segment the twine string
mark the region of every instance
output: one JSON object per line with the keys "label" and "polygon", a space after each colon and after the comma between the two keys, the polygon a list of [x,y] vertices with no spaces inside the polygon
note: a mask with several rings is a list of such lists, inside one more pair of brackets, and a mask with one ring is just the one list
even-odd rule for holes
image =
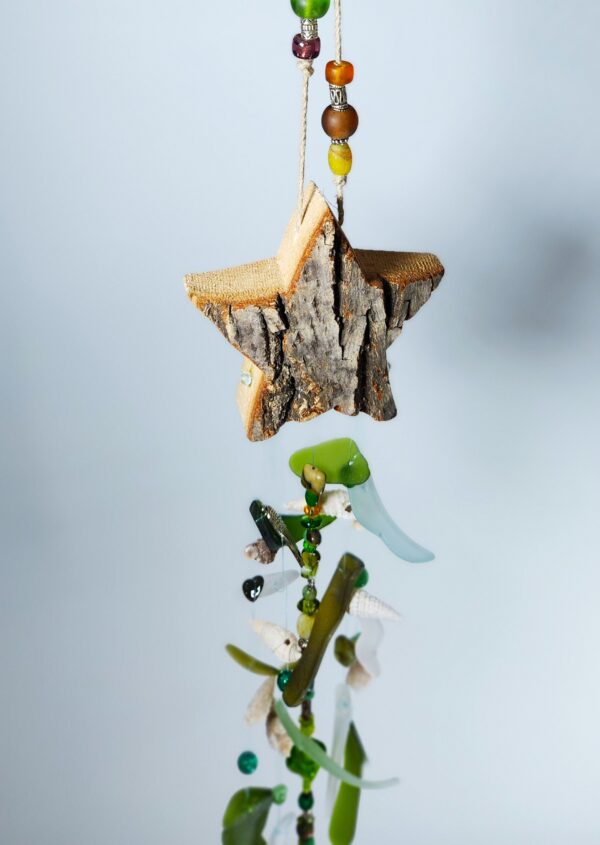
{"label": "twine string", "polygon": [[299,156],[298,191],[298,209],[296,231],[299,231],[302,221],[304,213],[304,192],[306,161],[307,140],[308,126],[308,113],[309,91],[310,79],[314,72],[313,64],[312,60],[306,60],[300,59],[298,62],[298,67],[302,74],[303,83],[302,88],[301,113],[300,150]]}

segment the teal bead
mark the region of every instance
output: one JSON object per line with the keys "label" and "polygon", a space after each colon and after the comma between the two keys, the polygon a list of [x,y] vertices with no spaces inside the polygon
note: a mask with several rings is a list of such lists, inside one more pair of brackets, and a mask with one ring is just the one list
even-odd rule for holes
{"label": "teal bead", "polygon": [[289,683],[291,679],[292,675],[291,671],[286,669],[281,671],[278,676],[277,681],[277,685],[280,691],[283,692]]}
{"label": "teal bead", "polygon": [[314,805],[314,797],[312,792],[304,792],[300,794],[298,800],[298,804],[301,809],[306,812],[310,810]]}
{"label": "teal bead", "polygon": [[314,687],[310,687],[307,691],[305,695],[305,699],[309,701],[313,700],[315,696],[315,691]]}
{"label": "teal bead", "polygon": [[368,584],[369,580],[369,574],[367,570],[368,569],[364,569],[357,580],[355,585],[357,589],[362,589]]}
{"label": "teal bead", "polygon": [[255,753],[250,751],[246,751],[241,754],[238,759],[238,768],[242,774],[249,775],[253,774],[256,770],[258,766],[258,759]]}
{"label": "teal bead", "polygon": [[291,0],[291,5],[294,12],[298,17],[305,19],[318,19],[324,17],[330,9],[330,0]]}
{"label": "teal bead", "polygon": [[288,791],[287,787],[282,784],[273,789],[272,794],[273,800],[276,805],[281,805],[285,803],[287,799]]}

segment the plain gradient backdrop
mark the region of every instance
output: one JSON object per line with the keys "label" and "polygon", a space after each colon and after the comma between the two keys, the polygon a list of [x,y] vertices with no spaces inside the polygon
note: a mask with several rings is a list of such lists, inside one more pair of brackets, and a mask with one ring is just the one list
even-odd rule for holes
{"label": "plain gradient backdrop", "polygon": [[[368,456],[382,496],[405,530],[438,553],[434,564],[414,568],[395,559],[375,538],[342,525],[328,533],[322,579],[347,547],[364,558],[372,574],[371,589],[401,610],[404,621],[386,632],[381,679],[356,700],[356,719],[370,757],[371,777],[401,776],[398,790],[364,795],[357,845],[596,845],[600,841],[599,498],[600,117],[598,113],[600,4],[595,0],[345,1],[345,51],[358,70],[350,95],[362,118],[347,195],[347,235],[359,247],[435,251],[448,268],[441,288],[389,351],[399,416],[387,425],[330,414],[305,426],[289,425],[271,443],[247,444],[233,403],[241,358],[185,299],[182,275],[274,255],[295,201],[300,81],[289,47],[297,25],[286,0],[259,3],[176,0],[0,0],[0,843],[11,845],[215,845],[229,794],[246,783],[234,765],[239,751],[254,747],[262,762],[253,783],[272,786],[285,779],[296,790],[258,728],[248,732],[241,717],[257,683],[227,659],[222,648],[229,639],[267,657],[246,624],[251,611],[238,588],[253,570],[240,551],[255,535],[246,506],[255,495],[281,506],[300,489],[286,466],[291,450],[327,437],[353,435]],[[323,54],[313,81],[307,173],[334,199],[319,116],[328,98],[321,70],[333,51],[332,14],[322,23]],[[316,700],[319,737],[331,741],[333,688],[342,673],[329,661]],[[265,600],[254,613],[294,625],[294,596]]]}

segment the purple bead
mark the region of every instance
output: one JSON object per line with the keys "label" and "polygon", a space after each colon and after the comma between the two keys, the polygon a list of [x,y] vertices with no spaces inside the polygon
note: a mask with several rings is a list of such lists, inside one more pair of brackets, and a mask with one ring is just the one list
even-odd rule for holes
{"label": "purple bead", "polygon": [[316,59],[320,55],[321,47],[321,41],[319,37],[311,40],[305,40],[301,33],[295,35],[292,44],[292,52],[297,59],[310,60]]}

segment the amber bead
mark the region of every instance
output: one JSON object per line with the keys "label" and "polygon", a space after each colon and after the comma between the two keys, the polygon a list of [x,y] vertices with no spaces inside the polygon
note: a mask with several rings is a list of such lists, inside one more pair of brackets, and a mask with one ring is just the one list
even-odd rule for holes
{"label": "amber bead", "polygon": [[329,137],[335,140],[344,140],[349,138],[356,132],[359,122],[358,112],[352,106],[340,111],[328,106],[323,113],[322,120],[322,125],[325,132]]}
{"label": "amber bead", "polygon": [[329,84],[336,86],[343,86],[352,83],[354,76],[354,68],[353,64],[347,61],[335,62],[337,61],[329,61],[326,66],[326,79]]}
{"label": "amber bead", "polygon": [[328,157],[328,161],[330,169],[335,176],[346,176],[351,172],[353,160],[352,152],[350,146],[346,143],[332,143],[329,150]]}

